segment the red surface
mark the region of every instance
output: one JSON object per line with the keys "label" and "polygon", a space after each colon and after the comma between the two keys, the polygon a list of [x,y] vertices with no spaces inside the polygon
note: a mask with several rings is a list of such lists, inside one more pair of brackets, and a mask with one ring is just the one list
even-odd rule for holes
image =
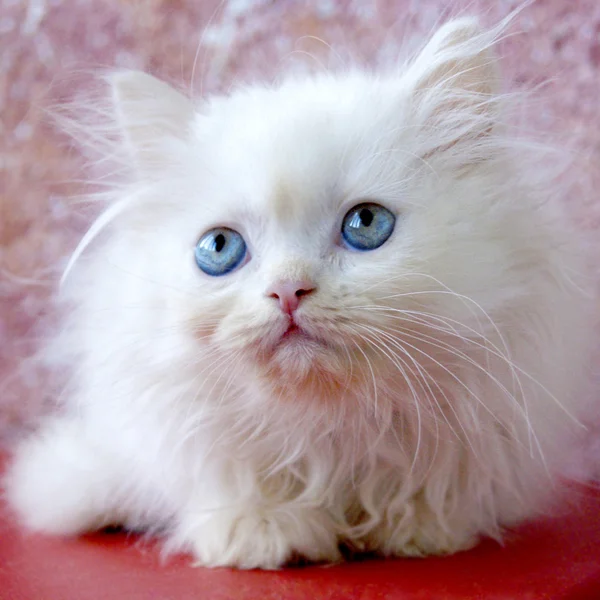
{"label": "red surface", "polygon": [[191,567],[188,560],[183,558],[161,562],[157,548],[123,534],[100,534],[70,540],[24,535],[10,521],[5,507],[0,507],[0,600],[96,600],[100,599],[155,600],[251,600],[315,600],[324,599],[373,600],[433,599],[438,600],[513,600],[518,599],[587,600],[600,599],[600,490],[588,490],[574,492],[575,500],[569,510],[560,517],[530,525],[513,534],[504,549],[491,542],[485,542],[472,551],[446,558],[390,560],[374,560],[331,567],[298,567],[275,572],[240,572],[224,569],[211,570]]}

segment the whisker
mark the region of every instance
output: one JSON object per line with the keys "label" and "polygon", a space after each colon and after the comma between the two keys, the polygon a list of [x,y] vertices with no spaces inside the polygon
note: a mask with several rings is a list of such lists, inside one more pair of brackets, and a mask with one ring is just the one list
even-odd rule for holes
{"label": "whisker", "polygon": [[[566,408],[554,394],[542,383],[512,360],[509,355],[505,354],[486,336],[469,326],[453,319],[444,316],[427,313],[419,311],[396,309],[382,305],[368,305],[366,306],[353,306],[353,308],[385,312],[395,312],[404,315],[410,314],[420,316],[424,315],[442,321],[448,321],[459,325],[491,345],[491,350],[488,346],[486,351],[503,360],[512,371],[513,383],[522,389],[522,385],[520,381],[519,375],[523,376],[541,390],[571,419],[573,423],[582,428],[586,426],[571,413]],[[486,346],[483,345],[470,338],[464,337],[457,333],[457,336],[467,343],[473,344],[486,349]],[[427,325],[427,321],[422,321],[421,324],[432,327],[432,325]],[[443,329],[439,331],[448,331]]]}
{"label": "whisker", "polygon": [[[445,342],[431,341],[436,339],[420,333],[412,332],[404,328],[394,329],[404,336],[419,341],[423,341],[432,346],[443,350],[456,357],[460,358],[480,371],[494,383],[505,394],[507,398],[513,402],[520,412],[522,412],[527,428],[529,440],[529,447],[531,455],[533,455],[533,440],[541,454],[541,446],[537,437],[532,427],[528,413],[514,395],[502,383],[499,379],[472,358],[466,354],[446,343]],[[521,397],[525,405],[524,391]]]}
{"label": "whisker", "polygon": [[[421,446],[422,424],[420,405],[415,388],[403,367],[397,362],[397,356],[388,352],[389,350],[383,342],[367,338],[364,338],[377,348],[394,363],[402,375],[412,394],[417,416],[417,440],[412,462],[409,473],[413,473],[415,468]],[[361,328],[370,331],[368,328],[358,325]]]}
{"label": "whisker", "polygon": [[[465,437],[465,441],[472,450],[476,460],[478,457],[474,445],[452,403],[445,393],[443,389],[425,368],[417,362],[415,358],[405,349],[399,341],[380,330],[377,331],[389,338],[391,343],[397,347],[411,359],[415,365],[417,365],[426,372],[428,377],[443,396],[450,410],[454,416]],[[449,427],[451,432],[453,432],[460,441],[460,438],[452,425],[448,420],[446,415],[439,404],[434,394],[431,395],[442,416]]]}

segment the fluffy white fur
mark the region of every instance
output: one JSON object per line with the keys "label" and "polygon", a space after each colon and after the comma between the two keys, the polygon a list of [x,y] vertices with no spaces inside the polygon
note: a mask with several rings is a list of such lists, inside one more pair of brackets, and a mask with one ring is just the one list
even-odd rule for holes
{"label": "fluffy white fur", "polygon": [[[587,301],[577,282],[580,267],[573,235],[528,166],[526,146],[514,143],[502,121],[504,97],[499,93],[496,62],[490,48],[500,31],[482,32],[473,19],[459,19],[442,26],[422,52],[399,73],[348,72],[287,80],[273,87],[256,86],[196,104],[148,74],[120,72],[110,78],[120,138],[111,151],[129,156],[129,185],[115,188],[110,206],[82,243],[94,242],[76,261],[63,287],[68,309],[63,331],[50,348],[54,360],[73,369],[63,412],[18,448],[6,481],[8,499],[27,528],[58,534],[75,534],[114,523],[161,532],[170,551],[190,551],[201,565],[276,568],[297,557],[337,562],[340,544],[390,555],[445,554],[468,548],[482,536],[500,538],[503,528],[539,514],[558,497],[557,474],[564,449],[578,429],[590,326]],[[341,220],[350,208],[366,199],[386,206],[398,216],[393,236],[379,249],[362,253],[349,250],[340,241]],[[193,250],[199,236],[215,225],[238,229],[248,243],[250,260],[228,276],[211,278],[195,267]],[[274,281],[308,278],[317,290],[303,300],[296,319],[309,338],[281,340],[289,321],[266,291]]]}

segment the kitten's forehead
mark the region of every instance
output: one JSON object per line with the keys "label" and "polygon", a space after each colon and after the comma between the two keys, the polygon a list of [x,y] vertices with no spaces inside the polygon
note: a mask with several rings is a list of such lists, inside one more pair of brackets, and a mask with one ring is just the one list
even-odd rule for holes
{"label": "kitten's forehead", "polygon": [[247,195],[256,208],[281,222],[287,223],[314,220],[324,210],[336,210],[344,198],[344,183],[348,183],[348,170],[352,168],[362,151],[371,152],[376,140],[381,138],[389,127],[381,118],[397,102],[397,92],[379,83],[374,91],[373,81],[349,77],[345,79],[321,79],[289,83],[277,89],[260,89],[237,95],[230,99],[217,111],[216,118],[226,124],[220,138],[221,147],[234,169],[239,169],[240,181],[248,181]]}
{"label": "kitten's forehead", "polygon": [[264,148],[263,172],[268,190],[264,198],[268,205],[268,209],[279,221],[288,222],[310,216],[318,207],[322,206],[325,199],[333,197],[343,171],[343,151],[349,131],[342,128],[331,106],[302,105],[290,106],[290,112],[283,112],[267,124],[270,134],[263,140],[268,140]]}
{"label": "kitten's forehead", "polygon": [[265,164],[264,176],[267,190],[263,200],[269,213],[282,223],[305,221],[318,216],[324,209],[330,207],[339,195],[340,175],[343,171],[339,149],[339,140],[332,139],[320,140],[315,125],[309,122],[304,128],[293,126],[281,130],[279,138],[267,152],[272,156]]}

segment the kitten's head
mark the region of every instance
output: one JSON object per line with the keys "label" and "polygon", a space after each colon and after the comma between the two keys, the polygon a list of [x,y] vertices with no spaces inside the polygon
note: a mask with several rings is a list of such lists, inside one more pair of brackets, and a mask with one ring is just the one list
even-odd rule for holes
{"label": "kitten's head", "polygon": [[499,251],[490,234],[489,163],[495,159],[496,69],[489,48],[492,36],[481,33],[475,21],[462,19],[443,26],[415,60],[398,73],[381,76],[360,72],[288,80],[274,88],[252,87],[197,105],[151,76],[126,71],[112,78],[116,110],[141,183],[130,216],[122,221],[132,230],[132,270],[141,269],[146,281],[160,282],[152,293],[163,295],[165,304],[175,307],[183,328],[203,348],[209,348],[230,368],[242,362],[278,383],[311,379],[347,382],[357,375],[367,381],[386,369],[415,374],[420,355],[407,356],[406,349],[423,343],[416,333],[428,321],[427,336],[454,325],[449,321],[435,321],[437,315],[463,322],[473,316],[473,306],[443,297],[448,289],[483,299],[485,290],[497,287]]}

